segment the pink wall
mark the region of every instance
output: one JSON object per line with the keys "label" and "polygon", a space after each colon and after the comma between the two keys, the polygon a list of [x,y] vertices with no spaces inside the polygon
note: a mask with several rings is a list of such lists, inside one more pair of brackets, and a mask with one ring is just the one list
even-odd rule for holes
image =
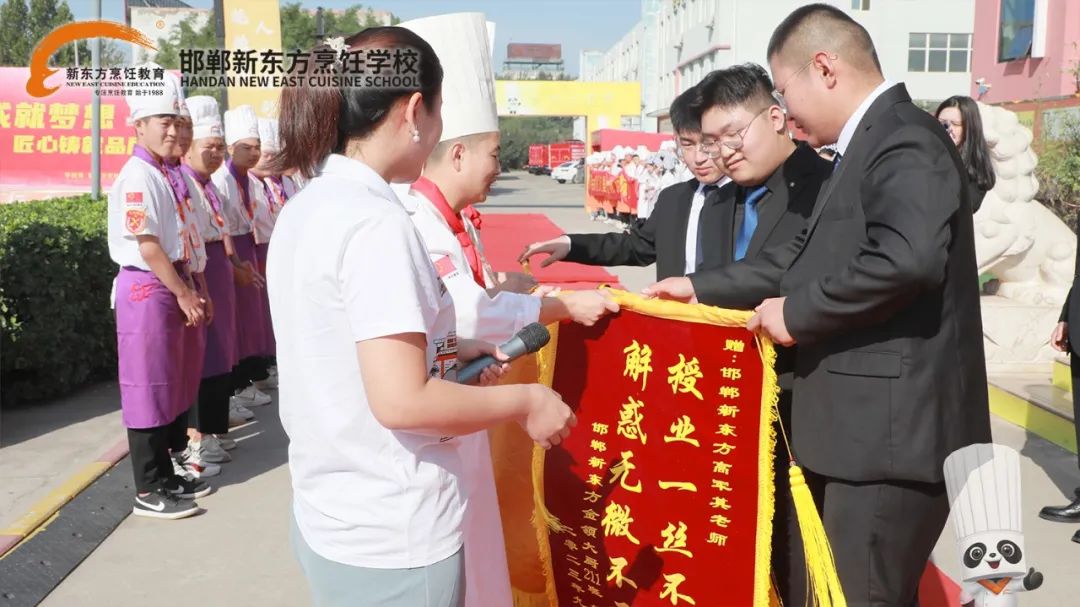
{"label": "pink wall", "polygon": [[1080,0],[1048,0],[1048,25],[1045,57],[1024,59],[998,64],[998,48],[1000,0],[976,0],[973,46],[971,96],[978,98],[978,90],[973,80],[984,78],[993,87],[979,100],[991,103],[1069,96],[1077,93],[1074,76],[1063,72],[1076,61],[1080,61]]}

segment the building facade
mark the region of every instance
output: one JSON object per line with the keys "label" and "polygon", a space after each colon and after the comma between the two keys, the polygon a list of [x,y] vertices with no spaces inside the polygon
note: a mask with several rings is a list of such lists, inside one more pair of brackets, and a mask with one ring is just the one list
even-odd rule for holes
{"label": "building facade", "polygon": [[1022,122],[1034,130],[1037,137],[1056,134],[1064,116],[1070,114],[1080,121],[1080,0],[980,0],[976,9],[974,39],[976,43],[972,64],[971,96],[987,103],[1004,105],[1017,113]]}
{"label": "building facade", "polygon": [[[768,40],[777,24],[789,13],[806,2],[795,0],[662,0],[654,17],[643,12],[642,22],[604,56],[604,61],[593,71],[613,79],[629,79],[634,60],[623,56],[636,43],[637,54],[635,71],[644,91],[648,87],[655,88],[655,94],[643,101],[643,115],[656,119],[656,129],[670,131],[667,109],[674,97],[703,78],[710,71],[747,61],[767,65],[765,54]],[[905,83],[914,99],[927,108],[954,94],[964,94],[970,89],[972,35],[975,22],[975,0],[828,0],[867,28],[874,40],[886,78]],[[655,43],[655,53],[646,53],[647,44]],[[648,71],[654,74],[646,84],[643,74]],[[655,23],[654,30],[648,30],[649,23]]]}

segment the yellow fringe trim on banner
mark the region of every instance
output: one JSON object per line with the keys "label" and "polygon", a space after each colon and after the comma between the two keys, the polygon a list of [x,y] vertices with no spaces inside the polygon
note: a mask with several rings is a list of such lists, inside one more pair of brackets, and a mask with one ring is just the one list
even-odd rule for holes
{"label": "yellow fringe trim on banner", "polygon": [[[562,524],[556,516],[547,509],[544,494],[544,469],[546,450],[534,444],[531,472],[532,476],[534,508],[532,521],[536,531],[545,582],[545,596],[548,607],[558,607],[558,601],[550,543],[550,534],[568,532],[570,528]],[[538,382],[550,388],[553,384],[558,342],[558,322],[547,326],[551,337],[549,343],[536,354]],[[515,602],[519,593],[515,592]]]}
{"label": "yellow fringe trim on banner", "polygon": [[531,593],[525,592],[516,588],[512,588],[512,607],[550,607],[551,603],[547,592]]}
{"label": "yellow fringe trim on banner", "polygon": [[800,467],[793,462],[789,469],[789,477],[793,499],[804,547],[804,554],[808,572],[809,586],[818,607],[846,607],[847,603],[837,573],[833,554],[821,519]]}
{"label": "yellow fringe trim on banner", "polygon": [[777,447],[777,434],[774,424],[779,422],[779,400],[780,390],[775,369],[777,354],[772,342],[765,336],[755,335],[763,367],[763,376],[761,400],[761,417],[759,441],[758,475],[759,481],[754,589],[755,605],[773,605],[772,578],[771,573],[772,523],[775,512],[775,473],[773,464],[775,451]]}

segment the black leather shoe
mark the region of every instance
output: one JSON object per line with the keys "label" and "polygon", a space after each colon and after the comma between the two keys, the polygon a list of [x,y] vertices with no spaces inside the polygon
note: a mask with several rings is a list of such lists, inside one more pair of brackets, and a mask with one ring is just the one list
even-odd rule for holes
{"label": "black leather shoe", "polygon": [[1040,517],[1046,520],[1058,522],[1073,523],[1080,523],[1080,497],[1077,497],[1070,505],[1058,507],[1054,506],[1043,507],[1039,514]]}
{"label": "black leather shoe", "polygon": [[1072,541],[1076,543],[1080,544],[1080,530],[1078,530],[1072,537]]}

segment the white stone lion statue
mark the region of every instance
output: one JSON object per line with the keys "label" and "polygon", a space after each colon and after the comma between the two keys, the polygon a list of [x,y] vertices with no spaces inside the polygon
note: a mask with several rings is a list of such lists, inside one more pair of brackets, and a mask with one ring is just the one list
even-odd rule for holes
{"label": "white stone lion statue", "polygon": [[1019,122],[1015,113],[1002,108],[978,103],[997,178],[996,185],[986,196],[979,211],[974,216],[977,261],[980,273],[990,273],[1001,282],[997,295],[1027,305],[1060,307],[1064,301],[1073,279],[1076,236],[1068,226],[1035,198],[1038,187],[1034,171],[1038,159],[1031,148],[1032,132]]}

